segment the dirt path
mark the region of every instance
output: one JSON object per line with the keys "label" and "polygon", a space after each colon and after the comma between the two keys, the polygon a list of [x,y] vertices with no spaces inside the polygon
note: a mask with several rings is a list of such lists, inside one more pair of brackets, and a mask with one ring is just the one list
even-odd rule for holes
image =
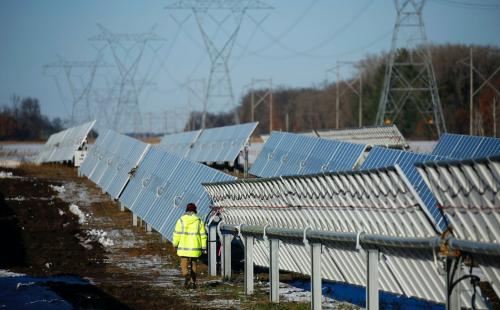
{"label": "dirt path", "polygon": [[[256,296],[246,297],[242,291],[242,283],[226,283],[207,277],[207,265],[201,264],[200,289],[187,291],[181,288],[182,281],[178,269],[178,260],[169,243],[162,242],[159,234],[146,232],[144,227],[132,227],[131,212],[121,212],[117,203],[112,201],[87,179],[78,177],[74,169],[57,166],[35,166],[25,165],[15,169],[1,169],[5,172],[12,172],[13,176],[0,177],[0,234],[9,250],[7,255],[0,255],[0,268],[35,277],[44,277],[44,284],[73,307],[93,308],[178,309],[260,308],[265,309],[307,309],[309,304],[285,303],[274,305],[268,304],[265,285],[258,288]],[[83,280],[84,284],[53,281],[52,276],[71,275]]]}

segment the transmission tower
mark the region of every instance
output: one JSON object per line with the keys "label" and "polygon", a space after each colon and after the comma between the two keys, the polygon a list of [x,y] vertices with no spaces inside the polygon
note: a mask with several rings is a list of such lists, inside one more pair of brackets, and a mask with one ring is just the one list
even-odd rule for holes
{"label": "transmission tower", "polygon": [[[258,0],[235,0],[231,1],[223,0],[180,0],[166,7],[166,9],[179,10],[190,10],[195,17],[197,25],[202,36],[204,45],[210,59],[211,65],[203,103],[202,129],[206,127],[206,116],[208,105],[214,105],[213,98],[219,98],[226,102],[225,105],[233,108],[236,106],[228,62],[244,17],[248,10],[265,9],[272,9],[272,7]],[[234,27],[223,40],[216,40],[216,35],[230,17],[234,18]],[[213,35],[210,35],[205,22],[207,19],[212,21],[217,28]],[[226,12],[222,18],[215,16],[212,12],[216,10],[219,12]],[[239,123],[239,118],[235,108],[234,119],[235,123]]]}
{"label": "transmission tower", "polygon": [[147,47],[151,48],[155,54],[159,48],[155,48],[152,44],[164,41],[163,38],[153,33],[155,25],[148,32],[142,33],[125,34],[121,33],[113,33],[101,25],[97,24],[102,33],[90,38],[90,42],[95,43],[104,43],[101,46],[93,45],[99,52],[108,47],[110,50],[119,73],[119,89],[117,99],[112,114],[113,119],[111,125],[115,130],[124,131],[131,129],[130,125],[132,124],[134,132],[138,132],[142,130],[142,124],[141,113],[139,105],[139,97],[147,82],[147,74],[141,79],[136,78],[145,49]]}
{"label": "transmission tower", "polygon": [[64,76],[69,90],[71,98],[70,124],[75,125],[92,120],[97,116],[94,110],[91,106],[90,99],[90,94],[98,67],[107,66],[102,63],[100,57],[98,57],[93,61],[68,61],[59,56],[56,62],[43,66],[43,70],[44,74],[53,78],[60,93],[61,98],[64,98],[59,82],[59,77],[62,72]]}
{"label": "transmission tower", "polygon": [[415,108],[432,131],[435,127],[438,136],[446,132],[446,128],[439,97],[435,75],[433,70],[431,56],[427,41],[422,14],[425,0],[395,0],[397,16],[393,34],[389,62],[386,67],[383,90],[380,100],[376,121],[376,125],[390,124],[401,120],[404,108]]}

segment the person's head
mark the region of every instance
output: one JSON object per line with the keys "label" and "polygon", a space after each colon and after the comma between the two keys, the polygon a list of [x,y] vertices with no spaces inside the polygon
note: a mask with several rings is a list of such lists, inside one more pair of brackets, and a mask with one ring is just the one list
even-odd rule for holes
{"label": "person's head", "polygon": [[186,212],[190,212],[197,213],[197,208],[195,204],[193,203],[188,203],[186,207]]}

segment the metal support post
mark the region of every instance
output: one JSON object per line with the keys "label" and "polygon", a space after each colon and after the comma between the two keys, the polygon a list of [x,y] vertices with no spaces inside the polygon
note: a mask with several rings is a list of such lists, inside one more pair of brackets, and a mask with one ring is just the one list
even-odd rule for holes
{"label": "metal support post", "polygon": [[137,226],[138,224],[138,219],[137,215],[133,213],[132,216],[132,224],[133,226]]}
{"label": "metal support post", "polygon": [[121,204],[120,205],[120,211],[123,212],[125,211],[125,207]]}
{"label": "metal support post", "polygon": [[275,303],[279,303],[279,242],[281,242],[277,239],[270,239],[270,257],[269,270],[270,292],[270,298],[271,302]]}
{"label": "metal support post", "polygon": [[460,264],[460,259],[453,257],[447,257],[446,260],[446,294],[445,293],[446,299],[446,310],[461,310],[460,299],[460,284],[458,284],[450,291],[450,287],[455,280],[461,276],[461,266],[455,264]]}
{"label": "metal support post", "polygon": [[146,223],[146,227],[145,228],[148,233],[152,232],[152,226],[148,223]]}
{"label": "metal support post", "polygon": [[223,236],[223,240],[222,267],[222,275],[224,279],[230,279],[232,275],[231,272],[231,244],[233,239],[233,235],[228,234],[224,234]]}
{"label": "metal support post", "polygon": [[212,276],[216,276],[217,274],[217,226],[215,225],[210,225],[208,230],[209,232],[208,244],[209,242],[208,251],[208,263],[209,275]]}
{"label": "metal support post", "polygon": [[311,256],[311,309],[315,310],[317,309],[321,309],[322,305],[322,289],[321,266],[321,255],[322,245],[319,243],[310,244]]}
{"label": "metal support post", "polygon": [[244,250],[245,255],[244,270],[244,286],[246,295],[250,295],[254,293],[254,260],[253,256],[254,240],[254,236],[245,236],[245,242],[244,240],[245,246]]}
{"label": "metal support post", "polygon": [[367,269],[366,297],[366,308],[369,310],[379,310],[379,278],[378,274],[379,250],[367,250],[367,259],[366,263]]}
{"label": "metal support post", "polygon": [[249,156],[248,158],[249,153],[249,149],[248,145],[245,145],[243,152],[244,152],[244,178],[246,178],[248,177],[249,163]]}

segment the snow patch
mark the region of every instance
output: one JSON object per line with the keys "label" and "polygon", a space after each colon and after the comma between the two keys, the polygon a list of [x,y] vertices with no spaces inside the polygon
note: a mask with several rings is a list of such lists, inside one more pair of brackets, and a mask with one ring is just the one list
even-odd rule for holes
{"label": "snow patch", "polygon": [[60,216],[64,215],[66,213],[60,209],[58,209],[58,212]]}
{"label": "snow patch", "polygon": [[12,172],[10,172],[0,171],[0,178],[12,178],[14,177]]}
{"label": "snow patch", "polygon": [[74,214],[79,218],[78,222],[80,223],[78,224],[82,224],[86,223],[86,221],[87,219],[85,214],[81,211],[77,205],[73,204],[72,203],[69,207],[70,212]]}
{"label": "snow patch", "polygon": [[8,270],[0,269],[0,278],[9,277],[13,277],[26,276],[23,274],[15,273]]}
{"label": "snow patch", "polygon": [[64,193],[66,191],[64,185],[59,186],[53,185],[49,185],[49,187],[50,187],[55,191],[59,193]]}
{"label": "snow patch", "polygon": [[105,232],[106,231],[93,229],[88,232],[88,236],[89,236],[91,241],[96,241],[100,243],[103,247],[109,247],[114,245],[114,241],[107,237],[107,233]]}

